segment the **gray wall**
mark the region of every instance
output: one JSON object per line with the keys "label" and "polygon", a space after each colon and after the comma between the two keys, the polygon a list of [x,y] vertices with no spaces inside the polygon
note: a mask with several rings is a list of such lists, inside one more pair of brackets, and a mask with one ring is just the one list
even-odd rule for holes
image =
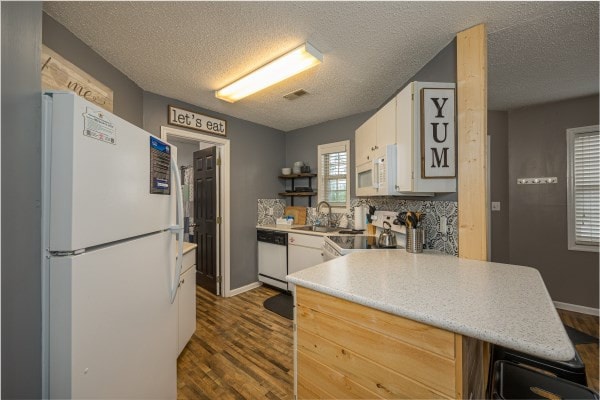
{"label": "gray wall", "polygon": [[186,141],[178,140],[174,139],[170,139],[167,141],[177,147],[177,163],[179,167],[184,166],[193,166],[193,153],[199,150],[200,148],[199,144]]}
{"label": "gray wall", "polygon": [[[350,140],[351,155],[350,160],[351,182],[351,197],[355,196],[354,173],[355,164],[354,153],[355,146],[354,139],[354,131],[373,114],[373,110],[365,113],[357,114],[288,132],[285,136],[285,165],[291,168],[296,161],[303,161],[311,166],[311,171],[316,173],[318,168],[317,146],[321,144],[346,140]],[[296,198],[293,205],[304,205],[308,206],[308,198]],[[296,185],[302,186],[308,182],[298,180]],[[312,187],[317,188],[317,180],[313,178]],[[287,200],[288,205],[291,203]]]}
{"label": "gray wall", "polygon": [[285,163],[285,136],[281,131],[207,110],[182,102],[151,93],[144,92],[144,118],[143,129],[160,136],[160,127],[167,124],[167,108],[169,104],[227,120],[228,138],[231,142],[231,288],[234,289],[257,281],[256,231],[257,215],[257,199],[262,198],[275,198],[284,185],[276,178],[280,173],[280,169]]}
{"label": "gray wall", "polygon": [[394,97],[412,81],[433,82],[451,82],[456,83],[456,39],[454,39],[437,54],[432,59],[410,78],[391,96],[382,105],[382,106]]}
{"label": "gray wall", "polygon": [[113,113],[137,126],[142,127],[143,111],[143,90],[125,75],[109,63],[54,19],[43,13],[42,38],[44,44],[113,90]]}
{"label": "gray wall", "polygon": [[1,78],[2,108],[1,136],[2,143],[1,166],[2,194],[1,207],[2,216],[1,249],[1,312],[2,316],[1,359],[1,398],[41,398],[41,168],[41,105],[40,52],[42,29],[42,4],[38,2],[1,2],[2,69]]}
{"label": "gray wall", "polygon": [[[287,166],[291,167],[295,161],[308,161],[314,173],[316,172],[317,160],[317,145],[345,140],[351,140],[351,176],[354,177],[354,138],[356,129],[378,110],[374,110],[295,130],[286,133],[286,157],[285,161]],[[380,106],[383,106],[412,81],[456,82],[456,41],[453,40],[419,71],[409,79],[391,96]],[[457,201],[457,193],[441,194],[429,199],[451,201]],[[354,178],[351,178],[351,197],[355,196]],[[303,203],[299,200],[298,205],[307,204],[307,200]],[[313,181],[313,188],[318,184]]]}
{"label": "gray wall", "polygon": [[[509,111],[508,127],[509,183],[510,263],[532,266],[539,269],[553,300],[563,302],[597,308],[599,304],[599,253],[572,251],[567,250],[567,189],[566,180],[567,162],[566,129],[598,124],[599,96],[591,96],[575,99],[523,108]],[[554,176],[558,177],[558,184],[544,185],[516,185],[516,178]]]}
{"label": "gray wall", "polygon": [[491,197],[490,201],[497,201],[501,203],[501,211],[491,211],[491,261],[505,263],[509,263],[509,195],[508,184],[509,180],[508,173],[508,112],[504,111],[488,111],[488,133],[491,137],[490,181]]}

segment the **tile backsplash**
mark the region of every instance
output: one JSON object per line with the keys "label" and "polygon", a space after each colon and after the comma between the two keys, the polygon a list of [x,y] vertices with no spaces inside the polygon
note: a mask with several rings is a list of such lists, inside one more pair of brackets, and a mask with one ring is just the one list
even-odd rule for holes
{"label": "tile backsplash", "polygon": [[[257,225],[267,225],[276,223],[276,218],[279,218],[283,216],[286,205],[286,201],[282,199],[258,199],[257,220]],[[271,215],[270,211],[271,207],[273,210]]]}
{"label": "tile backsplash", "polygon": [[[391,197],[381,198],[376,197],[372,198],[357,198],[351,199],[351,208],[348,214],[332,214],[332,218],[339,224],[347,221],[347,226],[352,227],[355,206],[374,206],[376,210],[400,212],[407,211],[417,211],[426,213],[423,223],[425,230],[426,244],[427,248],[436,250],[453,255],[458,255],[457,202],[453,201],[405,200]],[[286,203],[284,199],[258,199],[257,225],[275,224],[275,219],[283,216]],[[326,214],[316,215],[316,210],[308,208],[307,213],[307,224],[312,224],[316,218],[324,218]],[[446,217],[447,228],[445,234],[440,231],[440,217]],[[268,212],[273,208],[273,216]]]}

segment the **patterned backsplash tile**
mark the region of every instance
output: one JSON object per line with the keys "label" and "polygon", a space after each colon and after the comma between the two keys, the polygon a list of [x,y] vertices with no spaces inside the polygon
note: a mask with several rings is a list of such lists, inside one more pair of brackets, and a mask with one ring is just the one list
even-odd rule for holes
{"label": "patterned backsplash tile", "polygon": [[[263,225],[276,224],[276,219],[283,216],[286,205],[285,200],[281,199],[258,199],[257,222],[258,225]],[[270,212],[269,212],[272,207],[273,211],[271,216]]]}
{"label": "patterned backsplash tile", "polygon": [[[423,223],[425,234],[426,248],[432,249],[456,256],[458,255],[458,231],[457,227],[458,215],[457,202],[451,201],[411,200],[406,200],[394,198],[362,198],[351,200],[351,212],[349,217],[349,221],[353,221],[354,207],[359,206],[374,206],[376,210],[397,212],[414,211],[426,213]],[[446,233],[442,233],[440,227],[440,217],[446,217]]]}
{"label": "patterned backsplash tile", "polygon": [[[376,197],[372,198],[359,198],[351,199],[351,208],[348,214],[333,213],[332,218],[338,226],[352,227],[354,215],[354,207],[363,206],[374,206],[376,210],[400,212],[407,211],[417,211],[426,213],[423,223],[425,229],[426,247],[456,256],[458,255],[458,232],[457,225],[458,219],[457,202],[450,201],[406,200],[390,197],[383,198]],[[277,199],[258,199],[258,225],[274,224],[276,218],[282,217],[286,205],[285,200]],[[323,223],[326,219],[326,213],[317,214],[315,208],[307,208],[307,224],[312,224],[317,218]],[[440,229],[440,220],[442,216],[446,217],[447,230],[443,234]],[[269,215],[269,208],[273,208],[273,215]]]}

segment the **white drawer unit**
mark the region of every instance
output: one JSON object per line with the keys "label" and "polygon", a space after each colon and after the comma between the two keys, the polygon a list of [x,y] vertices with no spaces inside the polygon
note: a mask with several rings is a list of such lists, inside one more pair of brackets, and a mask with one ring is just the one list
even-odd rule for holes
{"label": "white drawer unit", "polygon": [[195,281],[196,267],[196,249],[194,248],[183,255],[182,266],[182,272],[178,292],[178,355],[183,350],[196,330],[196,286]]}
{"label": "white drawer unit", "polygon": [[322,249],[324,241],[324,237],[304,234],[288,233],[288,275],[324,262],[323,261],[323,253]]}

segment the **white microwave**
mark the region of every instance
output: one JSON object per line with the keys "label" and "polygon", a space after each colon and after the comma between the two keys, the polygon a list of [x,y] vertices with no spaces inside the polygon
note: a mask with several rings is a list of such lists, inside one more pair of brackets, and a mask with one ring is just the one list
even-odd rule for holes
{"label": "white microwave", "polygon": [[356,196],[387,196],[401,194],[397,192],[396,173],[396,144],[386,145],[379,155],[376,155],[373,160],[362,164],[356,167]]}

